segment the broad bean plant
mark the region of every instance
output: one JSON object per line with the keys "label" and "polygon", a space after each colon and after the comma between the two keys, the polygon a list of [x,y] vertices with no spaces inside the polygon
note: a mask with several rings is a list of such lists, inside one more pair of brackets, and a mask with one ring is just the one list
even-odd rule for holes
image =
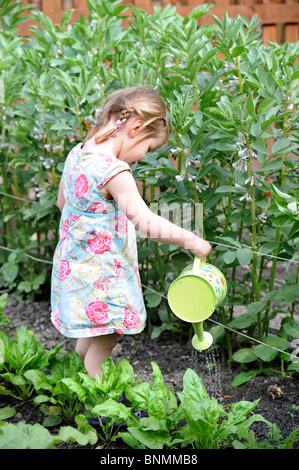
{"label": "broad bean plant", "polygon": [[[208,259],[223,271],[228,281],[228,296],[213,316],[223,326],[211,324],[211,332],[228,360],[261,365],[277,357],[279,353],[264,344],[280,349],[282,372],[287,361],[289,372],[298,368],[288,353],[291,340],[298,338],[298,324],[295,319],[298,284],[298,247],[299,226],[298,157],[299,43],[262,43],[257,15],[250,20],[240,16],[217,18],[210,4],[199,5],[186,17],[179,16],[174,6],[156,7],[152,14],[114,0],[105,1],[87,0],[90,15],[72,22],[72,10],[66,11],[58,25],[32,5],[0,0],[0,155],[2,171],[1,188],[1,258],[0,281],[2,292],[14,292],[18,297],[48,295],[52,258],[58,235],[59,211],[55,202],[66,156],[76,141],[82,141],[93,122],[106,94],[118,88],[143,84],[157,88],[167,104],[172,131],[168,145],[145,158],[134,170],[141,193],[152,209],[198,232],[211,242],[213,249]],[[139,235],[139,259],[146,303],[149,313],[149,326],[154,338],[164,329],[185,335],[188,328],[172,315],[165,300],[169,285],[192,259],[190,251],[144,239]],[[18,34],[18,25],[29,18],[35,21],[27,38]],[[279,335],[271,336],[270,321],[279,314],[283,315]],[[264,343],[250,348],[240,331]],[[236,336],[241,347],[235,354],[232,341]],[[204,17],[210,14],[214,24],[205,24]],[[245,308],[239,316],[235,315],[237,308]]]}

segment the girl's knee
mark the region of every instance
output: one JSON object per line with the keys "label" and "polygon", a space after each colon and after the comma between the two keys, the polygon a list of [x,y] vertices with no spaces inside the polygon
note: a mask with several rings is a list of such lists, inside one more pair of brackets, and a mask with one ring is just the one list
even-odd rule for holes
{"label": "girl's knee", "polygon": [[93,337],[91,340],[94,345],[102,347],[110,348],[112,349],[115,345],[117,341],[118,337],[118,335],[117,333],[113,333],[113,334],[104,335]]}
{"label": "girl's knee", "polygon": [[77,341],[76,345],[75,350],[78,354],[78,355],[84,359],[86,353],[91,343],[91,338],[79,338]]}

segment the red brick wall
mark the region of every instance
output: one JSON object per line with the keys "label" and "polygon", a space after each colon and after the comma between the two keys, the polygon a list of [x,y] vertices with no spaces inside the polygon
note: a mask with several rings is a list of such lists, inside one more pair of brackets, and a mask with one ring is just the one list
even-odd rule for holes
{"label": "red brick wall", "polygon": [[[229,16],[233,18],[238,14],[247,18],[250,20],[255,13],[261,21],[262,35],[263,41],[266,45],[267,40],[278,43],[289,42],[296,42],[299,38],[299,0],[212,0],[207,3],[214,3],[215,7],[210,11],[221,19],[226,10]],[[75,9],[72,19],[76,20],[83,14],[88,17],[89,12],[87,6],[86,0],[35,0],[38,9],[51,18],[54,23],[58,23],[64,11],[72,8]],[[148,12],[152,12],[155,5],[165,6],[169,3],[176,6],[178,13],[184,16],[189,13],[192,9],[200,4],[206,3],[200,0],[129,0],[123,2],[134,4],[137,8],[141,8]],[[199,21],[203,23],[214,23],[209,14]],[[21,34],[26,33],[27,24],[22,27]],[[24,4],[31,3],[31,0],[23,0]]]}

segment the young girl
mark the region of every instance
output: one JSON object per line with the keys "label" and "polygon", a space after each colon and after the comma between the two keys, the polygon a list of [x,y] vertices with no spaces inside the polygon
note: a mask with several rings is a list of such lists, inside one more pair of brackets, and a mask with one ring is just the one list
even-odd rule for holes
{"label": "young girl", "polygon": [[59,189],[58,206],[62,212],[60,226],[60,238],[54,254],[52,280],[51,305],[52,309],[51,320],[60,332],[67,337],[77,338],[76,350],[83,359],[89,377],[102,376],[101,363],[110,356],[119,334],[137,334],[145,328],[146,315],[138,269],[135,227],[151,239],[187,248],[204,260],[211,248],[209,243],[150,211],[140,195],[130,168],[132,164],[142,160],[147,153],[160,147],[168,140],[169,134],[165,105],[159,94],[149,87],[132,87],[112,93],[107,99],[97,119],[97,124],[88,135],[85,143],[76,145],[68,155]]}

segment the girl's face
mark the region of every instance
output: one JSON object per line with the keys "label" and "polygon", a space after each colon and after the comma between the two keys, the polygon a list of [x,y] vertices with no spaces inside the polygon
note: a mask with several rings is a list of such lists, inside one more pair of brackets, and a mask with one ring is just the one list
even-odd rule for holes
{"label": "girl's face", "polygon": [[137,162],[142,160],[148,152],[151,152],[161,147],[166,139],[159,137],[154,138],[149,138],[142,141],[138,143],[131,147],[126,148],[122,148],[118,156],[120,160],[124,161],[130,165],[132,165]]}
{"label": "girl's face", "polygon": [[[162,125],[161,126],[161,133],[156,137],[151,137],[141,141],[142,142],[138,142],[141,136],[140,133],[136,132],[134,126],[132,126],[131,130],[123,141],[118,156],[120,160],[124,161],[130,165],[142,160],[148,152],[151,152],[161,147],[165,142],[165,137]],[[138,131],[138,126],[136,126],[136,127]]]}

